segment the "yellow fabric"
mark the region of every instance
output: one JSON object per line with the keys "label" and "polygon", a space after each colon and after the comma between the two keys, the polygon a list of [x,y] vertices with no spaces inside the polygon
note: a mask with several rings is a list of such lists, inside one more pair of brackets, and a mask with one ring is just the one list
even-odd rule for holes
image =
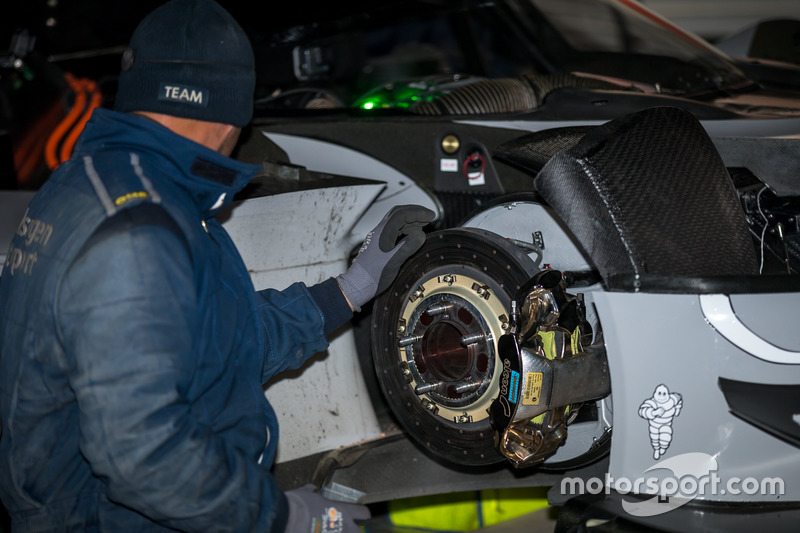
{"label": "yellow fabric", "polygon": [[543,351],[547,359],[553,360],[556,352],[555,343],[555,331],[538,331],[537,336],[541,339]]}
{"label": "yellow fabric", "polygon": [[575,356],[580,352],[579,347],[579,343],[581,332],[580,326],[576,327],[571,336],[571,343],[572,352]]}
{"label": "yellow fabric", "polygon": [[471,531],[477,529],[480,525],[477,509],[478,493],[474,492],[425,496],[395,500],[389,502],[389,512],[392,524],[398,526],[423,528],[446,531]]}
{"label": "yellow fabric", "polygon": [[531,487],[533,488],[487,490],[481,491],[481,495],[483,522],[484,527],[492,525],[548,507],[547,496],[548,487]]}
{"label": "yellow fabric", "polygon": [[393,525],[400,527],[424,528],[433,531],[453,531],[466,532],[493,525],[547,507],[546,487],[497,489],[417,497],[390,501],[389,506],[389,514]]}

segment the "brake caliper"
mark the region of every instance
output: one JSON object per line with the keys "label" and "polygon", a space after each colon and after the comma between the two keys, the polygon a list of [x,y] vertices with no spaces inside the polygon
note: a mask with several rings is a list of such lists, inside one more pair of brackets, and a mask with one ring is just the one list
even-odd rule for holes
{"label": "brake caliper", "polygon": [[567,436],[567,425],[574,419],[582,402],[601,398],[611,393],[607,361],[602,341],[590,346],[593,331],[586,319],[585,307],[582,297],[568,294],[561,271],[547,270],[539,273],[520,291],[520,297],[513,301],[509,333],[500,336],[498,350],[502,368],[499,394],[490,407],[490,422],[497,433],[495,443],[498,452],[516,467],[536,465],[555,452]]}

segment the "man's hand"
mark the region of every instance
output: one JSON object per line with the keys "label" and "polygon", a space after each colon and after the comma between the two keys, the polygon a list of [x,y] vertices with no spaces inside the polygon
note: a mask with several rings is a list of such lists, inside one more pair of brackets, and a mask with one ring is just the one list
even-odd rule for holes
{"label": "man's hand", "polygon": [[401,265],[423,245],[426,236],[422,228],[434,219],[436,213],[424,207],[413,205],[404,205],[392,208],[384,217],[374,230],[368,233],[357,256],[348,270],[336,278],[345,296],[355,311],[360,311],[361,306],[389,287],[397,275]]}
{"label": "man's hand", "polygon": [[366,506],[355,504],[336,502],[324,498],[310,483],[299,488],[287,491],[286,496],[289,503],[289,516],[285,533],[308,532],[331,533],[361,533],[361,528],[354,521],[370,519],[370,512]]}

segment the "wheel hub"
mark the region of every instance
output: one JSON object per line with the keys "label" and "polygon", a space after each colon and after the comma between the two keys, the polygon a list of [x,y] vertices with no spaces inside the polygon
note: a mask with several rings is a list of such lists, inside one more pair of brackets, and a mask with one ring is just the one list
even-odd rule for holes
{"label": "wheel hub", "polygon": [[398,339],[401,362],[408,366],[411,378],[408,385],[434,415],[456,423],[473,422],[488,417],[486,410],[496,389],[493,383],[496,355],[496,340],[507,326],[508,320],[500,298],[492,297],[488,289],[482,289],[483,296],[479,296],[471,286],[485,287],[469,275],[448,273],[431,277],[419,285],[423,295],[415,299],[409,299],[403,309],[398,329],[402,329],[408,333]]}
{"label": "wheel hub", "polygon": [[524,252],[496,234],[478,229],[460,228],[431,233],[419,252],[403,265],[392,287],[377,299],[373,308],[372,331],[373,355],[379,381],[392,411],[410,435],[437,455],[462,464],[488,464],[504,460],[494,448],[494,432],[490,424],[488,410],[499,391],[497,341],[508,328],[508,310],[512,296],[536,271],[536,267]]}

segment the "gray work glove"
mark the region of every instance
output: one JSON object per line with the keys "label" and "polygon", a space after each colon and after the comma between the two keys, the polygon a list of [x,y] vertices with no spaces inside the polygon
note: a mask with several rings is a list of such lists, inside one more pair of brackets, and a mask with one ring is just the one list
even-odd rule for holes
{"label": "gray work glove", "polygon": [[368,520],[372,514],[365,505],[336,502],[324,498],[310,483],[299,488],[285,492],[289,505],[289,512],[286,533],[361,533],[361,527],[355,523],[355,520]]}
{"label": "gray work glove", "polygon": [[[356,311],[375,296],[388,288],[396,277],[401,265],[422,246],[426,238],[422,228],[434,219],[436,213],[424,207],[415,205],[395,206],[388,212],[374,230],[368,233],[356,257],[348,270],[336,278],[345,296]],[[398,243],[400,236],[405,237]]]}

